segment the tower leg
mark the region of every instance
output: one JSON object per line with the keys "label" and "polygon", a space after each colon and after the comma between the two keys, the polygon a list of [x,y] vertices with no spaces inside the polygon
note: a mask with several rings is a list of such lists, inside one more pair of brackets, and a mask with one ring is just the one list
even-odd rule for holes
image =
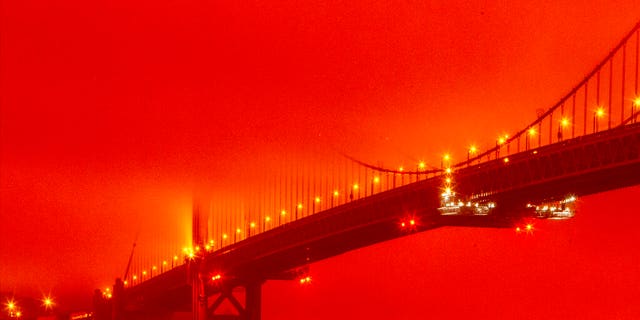
{"label": "tower leg", "polygon": [[246,291],[246,295],[245,308],[247,320],[261,320],[261,295],[262,283],[257,281],[249,284],[245,287]]}
{"label": "tower leg", "polygon": [[[193,320],[207,320],[207,298],[205,290],[205,284],[200,274],[196,271],[191,275],[192,291],[192,308]],[[200,267],[194,264],[193,267],[197,268]]]}

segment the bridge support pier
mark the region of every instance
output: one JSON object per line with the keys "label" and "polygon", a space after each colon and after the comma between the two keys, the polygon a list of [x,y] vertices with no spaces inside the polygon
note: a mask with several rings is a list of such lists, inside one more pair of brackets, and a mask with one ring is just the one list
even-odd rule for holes
{"label": "bridge support pier", "polygon": [[[258,281],[254,281],[244,285],[235,287],[231,286],[227,286],[222,289],[211,305],[207,306],[207,311],[209,315],[208,320],[237,319],[240,320],[261,320],[262,286],[262,282]],[[225,301],[229,301],[237,313],[236,315],[220,314],[218,312],[220,308]],[[244,307],[234,294],[234,289],[240,287],[244,287]]]}
{"label": "bridge support pier", "polygon": [[[233,279],[213,285],[207,283],[208,281],[200,275],[192,283],[193,305],[193,320],[260,320],[262,308],[262,285],[263,281],[256,280],[241,282],[237,279]],[[229,304],[234,308],[235,314],[229,314]],[[244,299],[239,299],[234,293],[244,296]],[[221,307],[228,301],[227,308]],[[245,290],[234,290],[241,288]]]}

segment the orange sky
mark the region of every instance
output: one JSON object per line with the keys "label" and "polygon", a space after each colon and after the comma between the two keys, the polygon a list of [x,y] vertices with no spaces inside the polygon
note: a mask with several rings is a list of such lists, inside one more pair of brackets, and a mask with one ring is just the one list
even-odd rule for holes
{"label": "orange sky", "polygon": [[[323,160],[341,150],[367,162],[398,166],[425,160],[435,165],[446,151],[458,159],[464,158],[467,145],[490,146],[498,134],[516,131],[535,118],[537,108],[549,108],[603,58],[617,41],[640,19],[640,3],[634,0],[600,1],[578,4],[573,1],[486,1],[344,2],[303,4],[297,1],[212,3],[204,1],[130,1],[53,3],[32,0],[0,2],[0,290],[30,294],[51,291],[75,307],[89,303],[92,289],[108,285],[123,272],[133,239],[139,233],[139,250],[149,252],[172,245],[180,247],[189,240],[191,196],[196,188],[219,189],[237,182],[236,175],[259,168],[274,170],[278,158]],[[622,302],[639,297],[637,240],[618,233],[638,220],[630,218],[634,210],[623,203],[609,209],[607,200],[638,195],[638,187],[585,200],[584,216],[606,212],[623,214],[603,231],[592,215],[549,228],[558,235],[541,232],[540,241],[514,240],[508,231],[447,229],[395,241],[319,263],[318,285],[295,304],[311,303],[314,316],[323,318],[319,305],[353,300],[357,311],[376,300],[382,309],[367,318],[415,318],[422,314],[415,305],[403,311],[393,309],[406,301],[397,291],[432,300],[431,309],[443,305],[438,299],[479,301],[462,310],[446,310],[490,318],[501,315],[503,305],[497,299],[556,318],[567,318],[527,300],[527,290],[546,298],[559,288],[566,296],[588,287],[588,279],[595,278],[616,297],[598,311],[615,305],[627,317],[639,316],[640,310]],[[280,309],[265,307],[265,318],[309,318],[302,307],[283,315]],[[570,275],[548,271],[580,264],[595,265],[571,276],[572,286],[557,284]],[[280,293],[294,294],[291,288],[269,283],[264,294],[267,302]],[[533,256],[518,254],[518,263],[504,263],[505,252],[519,252],[523,248],[532,250]],[[518,286],[528,279],[542,276],[553,284]],[[611,286],[601,277],[610,267],[620,273]],[[381,296],[352,298],[360,289],[379,290]],[[568,311],[592,307],[569,297]],[[443,287],[448,296],[441,297],[426,287]],[[558,239],[569,242],[549,254]],[[612,247],[601,245],[600,239],[616,239]],[[414,271],[399,272],[399,265],[415,266]],[[496,287],[482,279],[501,277]],[[460,261],[472,261],[483,266],[473,269]],[[485,293],[502,291],[490,301]],[[550,267],[541,262],[550,259],[559,261]],[[470,285],[462,275],[474,273]],[[354,265],[334,274],[339,265]],[[419,246],[419,254],[403,248]],[[594,255],[593,246],[604,254]]]}

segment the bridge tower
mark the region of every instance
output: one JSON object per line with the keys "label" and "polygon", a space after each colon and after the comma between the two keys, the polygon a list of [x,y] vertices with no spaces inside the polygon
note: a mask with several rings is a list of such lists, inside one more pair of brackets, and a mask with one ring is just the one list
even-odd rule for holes
{"label": "bridge tower", "polygon": [[[261,319],[262,285],[265,279],[223,279],[218,275],[211,275],[206,268],[203,257],[198,256],[188,262],[188,275],[192,290],[192,311],[194,320],[257,320]],[[192,220],[192,247],[204,248],[206,243],[207,229],[205,209],[201,199],[196,198],[193,203]],[[219,309],[225,301],[229,302],[236,311],[236,315],[218,314]],[[238,299],[235,295],[239,291],[243,292],[244,299]],[[239,301],[244,300],[244,304]]]}

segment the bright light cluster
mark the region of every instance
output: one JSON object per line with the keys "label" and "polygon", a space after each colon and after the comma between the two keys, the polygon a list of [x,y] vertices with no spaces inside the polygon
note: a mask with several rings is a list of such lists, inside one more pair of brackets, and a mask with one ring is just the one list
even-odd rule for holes
{"label": "bright light cluster", "polygon": [[53,307],[54,305],[53,299],[51,297],[47,296],[43,298],[43,306],[47,309],[49,309]]}
{"label": "bright light cluster", "polygon": [[[9,299],[5,304],[5,309],[9,318],[21,318],[23,314],[20,308],[16,302],[13,299]],[[4,319],[4,317],[0,315],[0,319]],[[53,303],[52,301],[51,299],[51,303]]]}
{"label": "bright light cluster", "polygon": [[457,198],[454,189],[454,181],[451,169],[448,167],[443,178],[443,184],[441,196],[440,206],[438,209],[441,215],[457,215],[461,214],[472,215],[486,215],[497,206],[494,202],[489,202],[463,201]]}
{"label": "bright light cluster", "polygon": [[[443,188],[444,192],[441,195],[443,201],[448,202],[451,198],[455,196],[455,192],[453,192],[452,184],[453,184],[452,170],[450,167],[446,167],[445,172],[445,174],[443,180]],[[445,155],[445,156],[448,161],[449,158],[449,154]]]}
{"label": "bright light cluster", "polygon": [[406,218],[400,221],[400,228],[406,231],[415,231],[418,224],[418,222],[414,215],[408,215]]}
{"label": "bright light cluster", "polygon": [[[194,250],[193,248],[189,248],[185,247],[184,249],[183,247],[183,252],[188,259],[193,260],[195,257],[196,256],[195,251],[200,251],[198,250]],[[196,248],[198,248],[197,246]]]}
{"label": "bright light cluster", "polygon": [[532,234],[534,230],[534,228],[533,224],[529,223],[521,227],[519,226],[515,228],[516,233],[521,233]]}
{"label": "bright light cluster", "polygon": [[113,296],[113,295],[110,288],[107,287],[103,292],[103,297],[107,299],[111,299]]}
{"label": "bright light cluster", "polygon": [[8,314],[9,318],[17,317],[17,318],[21,317],[22,314],[18,306],[15,301],[11,300],[8,300],[6,303],[6,310]]}
{"label": "bright light cluster", "polygon": [[497,142],[498,145],[501,145],[508,141],[509,136],[508,134],[504,134],[503,136],[498,137]]}
{"label": "bright light cluster", "polygon": [[310,284],[312,279],[310,276],[305,276],[307,277],[304,277],[299,280],[300,284]]}
{"label": "bright light cluster", "polygon": [[542,219],[547,219],[560,220],[572,218],[575,214],[575,203],[577,199],[575,196],[571,195],[561,200],[551,201],[544,202],[536,205],[530,204],[525,205],[527,208],[534,211],[536,217]]}

